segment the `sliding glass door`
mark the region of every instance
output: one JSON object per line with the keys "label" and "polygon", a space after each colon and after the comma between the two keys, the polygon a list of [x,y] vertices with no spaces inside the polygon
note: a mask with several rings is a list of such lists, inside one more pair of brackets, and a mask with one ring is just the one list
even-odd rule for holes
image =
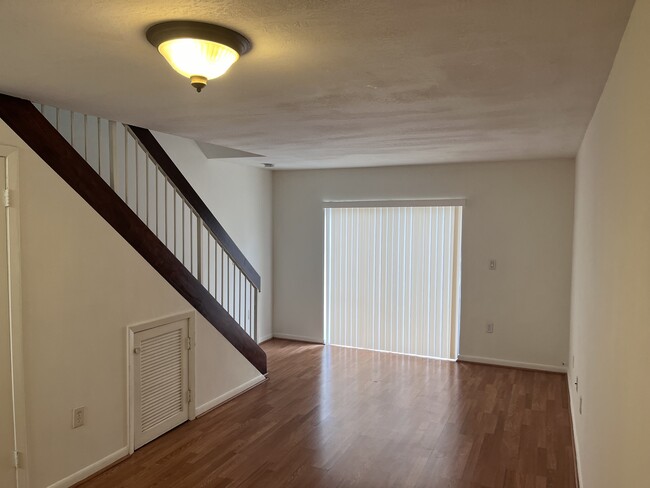
{"label": "sliding glass door", "polygon": [[440,358],[453,359],[457,358],[460,292],[461,240],[462,206],[405,206],[401,207],[354,207],[325,209],[325,341],[329,344]]}

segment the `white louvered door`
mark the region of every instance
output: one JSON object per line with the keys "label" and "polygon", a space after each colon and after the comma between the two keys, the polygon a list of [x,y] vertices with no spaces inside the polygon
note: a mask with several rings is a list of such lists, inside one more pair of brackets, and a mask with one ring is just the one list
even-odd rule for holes
{"label": "white louvered door", "polygon": [[189,376],[188,347],[189,341],[188,320],[182,320],[134,333],[133,365],[135,448],[138,448],[189,419]]}

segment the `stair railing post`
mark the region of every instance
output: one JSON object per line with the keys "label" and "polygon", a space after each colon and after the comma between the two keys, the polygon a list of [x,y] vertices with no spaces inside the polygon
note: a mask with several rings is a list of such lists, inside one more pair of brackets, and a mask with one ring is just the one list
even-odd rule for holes
{"label": "stair railing post", "polygon": [[203,224],[198,214],[195,213],[196,220],[197,224],[197,237],[196,235],[197,241],[197,278],[199,282],[203,284],[202,275],[202,230]]}
{"label": "stair railing post", "polygon": [[117,166],[115,162],[117,151],[116,123],[116,122],[111,120],[107,123],[109,123],[109,151],[110,185],[117,194],[118,192],[117,186],[118,182]]}
{"label": "stair railing post", "polygon": [[259,292],[254,286],[254,313],[253,334],[253,338],[256,343],[258,342],[258,310],[257,312],[258,306],[258,296]]}

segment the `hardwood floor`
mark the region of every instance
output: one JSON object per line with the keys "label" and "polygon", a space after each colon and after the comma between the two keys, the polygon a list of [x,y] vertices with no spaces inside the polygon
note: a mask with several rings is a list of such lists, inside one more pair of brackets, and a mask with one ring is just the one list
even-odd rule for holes
{"label": "hardwood floor", "polygon": [[83,484],[84,488],[147,487],[308,487],[546,488],[575,488],[574,462],[569,419],[566,376],[481,365],[440,361],[344,348],[273,340],[263,346],[268,355],[269,381],[200,418],[179,427],[137,451],[133,456]]}

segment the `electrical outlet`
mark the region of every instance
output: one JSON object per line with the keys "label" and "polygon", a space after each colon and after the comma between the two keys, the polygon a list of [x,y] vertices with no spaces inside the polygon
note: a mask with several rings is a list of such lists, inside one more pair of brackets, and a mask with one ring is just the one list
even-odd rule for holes
{"label": "electrical outlet", "polygon": [[492,333],[494,332],[494,324],[492,323],[488,323],[486,327],[486,332],[491,334]]}
{"label": "electrical outlet", "polygon": [[72,428],[74,429],[83,426],[85,423],[85,407],[81,406],[72,410]]}
{"label": "electrical outlet", "polygon": [[496,270],[496,264],[497,264],[495,259],[491,259],[489,263],[489,270]]}

